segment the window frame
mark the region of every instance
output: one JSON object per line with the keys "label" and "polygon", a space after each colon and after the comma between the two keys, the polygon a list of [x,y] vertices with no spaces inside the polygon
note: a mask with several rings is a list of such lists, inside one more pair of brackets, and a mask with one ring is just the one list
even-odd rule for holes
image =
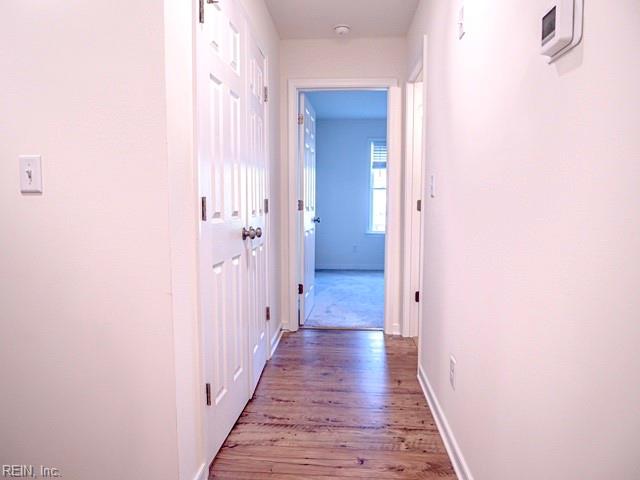
{"label": "window frame", "polygon": [[[385,223],[383,231],[375,230],[373,228],[373,203],[374,190],[384,190],[388,203],[388,161],[389,157],[388,146],[388,141],[386,137],[371,137],[367,139],[368,154],[369,196],[369,216],[366,234],[376,236],[380,235],[382,236],[386,235],[388,220],[388,210],[385,210]],[[373,145],[377,142],[384,142],[386,150],[386,169],[387,181],[385,189],[379,188],[374,188],[373,184],[372,151]]]}

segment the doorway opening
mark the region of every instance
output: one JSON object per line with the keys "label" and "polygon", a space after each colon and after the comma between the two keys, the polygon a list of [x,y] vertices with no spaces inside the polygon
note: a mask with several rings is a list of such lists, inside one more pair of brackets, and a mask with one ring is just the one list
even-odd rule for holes
{"label": "doorway opening", "polygon": [[302,184],[304,195],[301,239],[303,246],[303,291],[299,298],[299,324],[307,328],[384,330],[385,292],[385,239],[387,227],[387,194],[388,180],[387,119],[388,93],[387,89],[363,90],[334,90],[302,90],[299,95],[299,156],[303,172]]}
{"label": "doorway opening", "polygon": [[423,289],[422,275],[424,232],[423,211],[425,204],[426,182],[424,148],[425,129],[424,114],[424,103],[425,87],[421,62],[414,69],[406,86],[406,127],[404,175],[404,198],[405,210],[404,221],[403,290],[403,335],[409,337],[417,337],[421,314],[420,296]]}

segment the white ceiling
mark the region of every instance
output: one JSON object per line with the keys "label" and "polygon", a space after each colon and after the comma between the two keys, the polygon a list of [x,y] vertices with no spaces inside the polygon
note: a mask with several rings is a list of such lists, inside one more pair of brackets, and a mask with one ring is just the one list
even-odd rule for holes
{"label": "white ceiling", "polygon": [[332,38],[336,36],[332,28],[338,24],[347,24],[353,27],[348,37],[379,37],[404,36],[408,30],[419,0],[265,0],[281,37],[285,39],[299,39]]}

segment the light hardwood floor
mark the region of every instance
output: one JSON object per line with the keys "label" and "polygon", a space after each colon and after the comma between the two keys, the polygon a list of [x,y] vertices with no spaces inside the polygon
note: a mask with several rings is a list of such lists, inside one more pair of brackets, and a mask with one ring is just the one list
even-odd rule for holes
{"label": "light hardwood floor", "polygon": [[254,397],[247,406],[211,467],[209,479],[304,479],[357,478],[380,479],[456,479],[454,471],[416,378],[417,350],[412,339],[385,336],[382,332],[326,331],[302,330],[297,333],[285,335],[276,353],[267,366]]}

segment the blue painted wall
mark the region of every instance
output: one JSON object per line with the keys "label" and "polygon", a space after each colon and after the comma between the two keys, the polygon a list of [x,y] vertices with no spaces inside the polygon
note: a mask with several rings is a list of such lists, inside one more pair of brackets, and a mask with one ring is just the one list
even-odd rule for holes
{"label": "blue painted wall", "polygon": [[369,188],[370,176],[369,169],[370,159],[369,140],[375,138],[386,138],[387,125],[385,119],[358,120],[354,119],[332,120],[319,119],[317,123],[316,139],[317,163],[317,213],[322,219],[316,231],[316,269],[384,270],[384,235],[368,234],[369,218]]}

